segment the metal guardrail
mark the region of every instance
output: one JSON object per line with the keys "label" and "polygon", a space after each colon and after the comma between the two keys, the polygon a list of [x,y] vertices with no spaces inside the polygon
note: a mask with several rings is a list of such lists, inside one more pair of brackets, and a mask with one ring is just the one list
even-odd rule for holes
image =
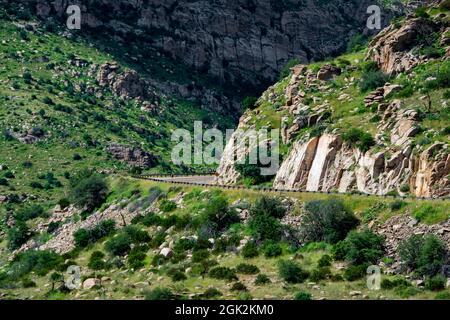
{"label": "metal guardrail", "polygon": [[404,196],[386,195],[377,195],[358,192],[348,192],[344,193],[328,191],[309,191],[297,189],[283,189],[268,187],[251,187],[240,185],[228,185],[214,184],[179,181],[173,181],[161,180],[165,178],[188,177],[213,175],[210,173],[203,173],[201,174],[162,174],[140,175],[132,176],[133,178],[180,185],[211,187],[232,190],[245,190],[261,192],[282,193],[307,193],[327,195],[338,195],[355,196],[378,197],[388,199],[415,200],[438,201],[450,201],[450,197],[435,198],[425,197]]}

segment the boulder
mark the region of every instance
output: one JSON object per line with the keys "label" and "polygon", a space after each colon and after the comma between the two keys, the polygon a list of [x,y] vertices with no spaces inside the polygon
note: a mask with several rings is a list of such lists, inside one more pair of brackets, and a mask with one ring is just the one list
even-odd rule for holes
{"label": "boulder", "polygon": [[133,166],[144,168],[150,168],[155,166],[158,162],[157,157],[152,154],[142,150],[142,149],[124,145],[116,144],[115,143],[108,146],[107,150],[112,156],[118,160],[123,161]]}
{"label": "boulder", "polygon": [[166,247],[162,249],[161,248],[160,255],[161,255],[165,257],[165,258],[169,258],[173,256],[173,252],[171,248]]}
{"label": "boulder", "polygon": [[422,45],[427,36],[439,30],[439,25],[429,19],[421,18],[408,18],[399,29],[395,24],[385,29],[375,36],[369,45],[367,56],[366,58],[376,62],[382,71],[388,74],[396,74],[409,71],[420,63],[424,61],[424,57],[417,55],[415,49]]}
{"label": "boulder", "polygon": [[97,285],[101,284],[100,283],[99,279],[91,278],[87,278],[83,283],[83,289],[85,290],[89,290],[96,286]]}
{"label": "boulder", "polygon": [[337,76],[341,74],[342,70],[338,67],[329,64],[325,64],[327,65],[322,66],[320,70],[318,72],[317,77],[319,80],[326,81],[330,80]]}

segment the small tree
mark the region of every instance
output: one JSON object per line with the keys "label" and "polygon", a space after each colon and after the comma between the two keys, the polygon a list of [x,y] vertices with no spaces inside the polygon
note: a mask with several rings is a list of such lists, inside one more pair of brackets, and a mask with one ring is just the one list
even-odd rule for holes
{"label": "small tree", "polygon": [[293,261],[288,261],[281,260],[278,265],[278,269],[280,277],[284,280],[289,283],[295,284],[304,282],[308,277],[309,276],[308,272],[305,271]]}
{"label": "small tree", "polygon": [[109,192],[107,184],[103,176],[95,173],[92,173],[85,176],[79,176],[73,179],[71,184],[71,188],[70,195],[72,202],[79,207],[82,208],[86,207],[86,209],[90,212],[102,205],[106,199]]}
{"label": "small tree", "polygon": [[54,291],[55,289],[55,284],[60,282],[64,282],[64,277],[59,273],[54,272],[54,273],[51,274],[50,279],[52,287],[51,286],[51,291]]}
{"label": "small tree", "polygon": [[305,213],[302,218],[301,228],[300,231],[305,240],[309,242],[320,242],[324,241],[330,243],[335,243],[345,238],[348,232],[357,226],[359,222],[355,215],[339,200],[333,199],[329,200],[320,200],[308,202],[305,206]]}
{"label": "small tree", "polygon": [[413,235],[409,238],[401,242],[398,249],[399,255],[405,266],[412,270],[416,271],[419,275],[428,276],[433,276],[440,272],[446,261],[446,256],[447,252],[446,247],[442,240],[431,234],[426,236],[420,235]]}

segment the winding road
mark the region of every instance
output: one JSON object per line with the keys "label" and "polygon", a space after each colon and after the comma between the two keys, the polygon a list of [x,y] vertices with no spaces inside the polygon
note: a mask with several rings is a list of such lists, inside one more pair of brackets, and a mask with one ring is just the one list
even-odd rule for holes
{"label": "winding road", "polygon": [[249,190],[261,192],[283,192],[306,193],[324,194],[353,195],[398,199],[426,200],[441,201],[449,201],[450,197],[436,198],[410,197],[406,197],[387,195],[376,195],[360,193],[339,193],[319,191],[314,192],[312,191],[297,190],[277,189],[269,187],[257,187],[259,186],[250,187],[239,185],[220,185],[215,182],[216,175],[210,174],[199,174],[197,175],[149,175],[133,176],[133,178],[140,179],[151,180],[151,181],[185,185],[193,185],[209,187],[214,187],[224,189],[232,189]]}

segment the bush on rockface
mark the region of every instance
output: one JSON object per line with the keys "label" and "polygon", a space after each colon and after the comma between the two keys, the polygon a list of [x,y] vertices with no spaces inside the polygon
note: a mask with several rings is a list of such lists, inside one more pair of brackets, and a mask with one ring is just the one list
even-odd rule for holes
{"label": "bush on rockface", "polygon": [[435,236],[436,235],[413,235],[407,239],[401,242],[398,248],[398,252],[404,266],[422,276],[434,276],[439,273],[446,262],[446,258],[447,250],[444,242]]}
{"label": "bush on rockface", "polygon": [[116,231],[115,221],[109,219],[101,222],[92,228],[88,229],[81,228],[73,234],[76,246],[82,248],[87,246],[98,241],[99,240],[112,234]]}
{"label": "bush on rockface", "polygon": [[371,134],[362,130],[355,128],[351,128],[343,133],[342,136],[343,140],[350,145],[355,147],[362,151],[363,152],[367,152],[371,147],[375,145],[375,141],[371,135]]}
{"label": "bush on rockface", "polygon": [[306,203],[305,208],[305,212],[302,218],[300,231],[304,239],[308,242],[319,242],[324,241],[330,243],[335,243],[345,238],[348,232],[357,226],[359,222],[355,215],[339,200],[332,199],[330,200],[319,200]]}
{"label": "bush on rockface", "polygon": [[359,83],[360,91],[363,92],[368,92],[366,91],[372,90],[385,85],[385,83],[389,80],[389,76],[383,73],[382,71],[378,70],[369,70],[371,71],[364,72]]}
{"label": "bush on rockface", "polygon": [[48,218],[48,214],[41,205],[31,205],[21,209],[14,215],[16,220],[26,221],[34,219],[38,217],[47,216]]}

